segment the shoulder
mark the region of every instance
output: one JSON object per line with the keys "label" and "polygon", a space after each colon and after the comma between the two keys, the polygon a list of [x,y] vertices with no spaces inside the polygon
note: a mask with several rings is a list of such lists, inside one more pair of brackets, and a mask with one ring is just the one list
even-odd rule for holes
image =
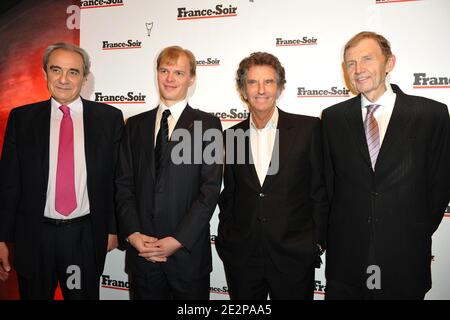
{"label": "shoulder", "polygon": [[91,108],[97,113],[101,114],[103,116],[122,116],[122,114],[121,110],[110,105],[93,101],[82,99],[84,107]]}
{"label": "shoulder", "polygon": [[213,121],[220,120],[220,119],[213,115],[209,113],[196,108],[194,108],[190,106],[187,106],[194,112],[196,116],[197,117],[203,120],[209,120]]}
{"label": "shoulder", "polygon": [[411,95],[403,94],[409,101],[418,107],[421,111],[431,113],[436,113],[440,114],[443,113],[448,113],[448,110],[447,105],[438,101],[428,98],[420,96]]}
{"label": "shoulder", "polygon": [[310,116],[306,115],[289,113],[284,111],[280,109],[278,109],[279,111],[279,118],[284,118],[289,120],[290,121],[308,123],[315,123],[320,121],[320,118],[318,117]]}
{"label": "shoulder", "polygon": [[31,114],[42,110],[45,108],[50,107],[50,100],[44,100],[46,101],[41,101],[34,103],[29,104],[16,107],[11,110],[11,114],[20,115]]}
{"label": "shoulder", "polygon": [[219,118],[207,112],[205,112],[199,109],[195,109],[188,105],[188,106],[195,116],[195,119],[202,121],[202,123],[211,124],[215,127],[220,127],[221,129],[221,123]]}
{"label": "shoulder", "polygon": [[137,114],[128,118],[126,121],[127,126],[134,125],[147,122],[150,124],[149,119],[153,117],[156,118],[156,114],[157,108]]}
{"label": "shoulder", "polygon": [[342,102],[338,103],[326,108],[322,111],[322,117],[325,116],[332,116],[341,113],[347,109],[350,106],[356,103],[360,103],[360,97],[359,95],[352,98]]}

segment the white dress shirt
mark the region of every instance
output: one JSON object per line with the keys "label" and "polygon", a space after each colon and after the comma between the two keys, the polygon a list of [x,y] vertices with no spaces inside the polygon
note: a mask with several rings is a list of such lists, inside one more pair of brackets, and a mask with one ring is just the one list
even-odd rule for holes
{"label": "white dress shirt", "polygon": [[156,145],[157,135],[159,131],[160,127],[160,124],[163,112],[168,109],[170,110],[171,114],[168,118],[169,136],[169,140],[176,125],[179,119],[187,104],[187,98],[186,100],[180,101],[169,107],[168,107],[161,102],[160,103],[157,111],[155,127],[155,137],[154,142],[156,147]]}
{"label": "white dress shirt", "polygon": [[250,117],[250,142],[253,160],[260,184],[262,186],[268,171],[272,156],[273,149],[276,136],[278,119],[279,115],[278,110],[275,106],[275,109],[270,120],[269,120],[264,128],[258,129],[254,123],[252,114]]}
{"label": "white dress shirt", "polygon": [[72,119],[74,132],[74,160],[75,188],[77,207],[68,217],[62,215],[55,210],[55,200],[56,178],[57,165],[59,141],[60,124],[63,117],[63,112],[58,108],[62,105],[52,98],[51,103],[49,153],[49,173],[47,189],[47,195],[44,216],[53,219],[71,219],[83,216],[89,214],[90,210],[87,186],[87,176],[85,152],[83,113],[83,104],[80,97],[66,106],[70,107],[70,114]]}
{"label": "white dress shirt", "polygon": [[366,106],[374,104],[380,105],[376,111],[375,109],[374,116],[378,125],[380,137],[380,146],[382,145],[384,137],[386,133],[389,122],[395,105],[396,95],[393,91],[389,83],[386,84],[387,89],[381,97],[377,101],[373,102],[369,101],[364,95],[361,95],[362,118],[364,122],[367,112]]}

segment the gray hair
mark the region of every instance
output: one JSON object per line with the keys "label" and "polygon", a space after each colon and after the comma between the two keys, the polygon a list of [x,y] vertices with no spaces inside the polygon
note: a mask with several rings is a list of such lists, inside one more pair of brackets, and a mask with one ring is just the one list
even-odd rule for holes
{"label": "gray hair", "polygon": [[58,49],[63,49],[77,53],[82,57],[83,63],[83,76],[87,76],[90,72],[90,67],[91,65],[89,56],[87,52],[83,49],[78,46],[69,43],[61,42],[60,43],[56,43],[48,46],[45,51],[43,58],[43,66],[44,72],[47,72],[47,66],[50,54],[54,51]]}

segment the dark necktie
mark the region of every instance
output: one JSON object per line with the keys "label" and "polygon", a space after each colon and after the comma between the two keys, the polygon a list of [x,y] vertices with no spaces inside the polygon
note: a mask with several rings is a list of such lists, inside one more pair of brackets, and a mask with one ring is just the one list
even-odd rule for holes
{"label": "dark necktie", "polygon": [[166,109],[163,113],[160,123],[160,127],[159,131],[157,135],[155,150],[155,162],[156,176],[158,176],[160,172],[162,165],[165,152],[169,141],[169,137],[168,118],[171,115],[170,110]]}
{"label": "dark necktie", "polygon": [[367,114],[364,123],[365,133],[370,157],[373,170],[374,170],[376,162],[380,148],[380,141],[379,130],[377,122],[374,116],[374,113],[380,105],[367,105]]}

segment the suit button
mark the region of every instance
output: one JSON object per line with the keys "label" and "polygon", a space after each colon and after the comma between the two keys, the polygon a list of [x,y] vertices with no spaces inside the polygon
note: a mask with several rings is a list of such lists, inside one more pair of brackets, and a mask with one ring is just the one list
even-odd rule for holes
{"label": "suit button", "polygon": [[263,223],[267,222],[267,218],[261,217],[256,218],[262,223]]}
{"label": "suit button", "polygon": [[373,217],[369,216],[367,221],[370,225],[372,222],[372,218]]}
{"label": "suit button", "polygon": [[266,196],[265,195],[264,193],[260,193],[259,196],[260,197],[262,198]]}
{"label": "suit button", "polygon": [[371,191],[373,192],[371,192],[372,196],[376,197],[380,195],[379,194],[378,192]]}

